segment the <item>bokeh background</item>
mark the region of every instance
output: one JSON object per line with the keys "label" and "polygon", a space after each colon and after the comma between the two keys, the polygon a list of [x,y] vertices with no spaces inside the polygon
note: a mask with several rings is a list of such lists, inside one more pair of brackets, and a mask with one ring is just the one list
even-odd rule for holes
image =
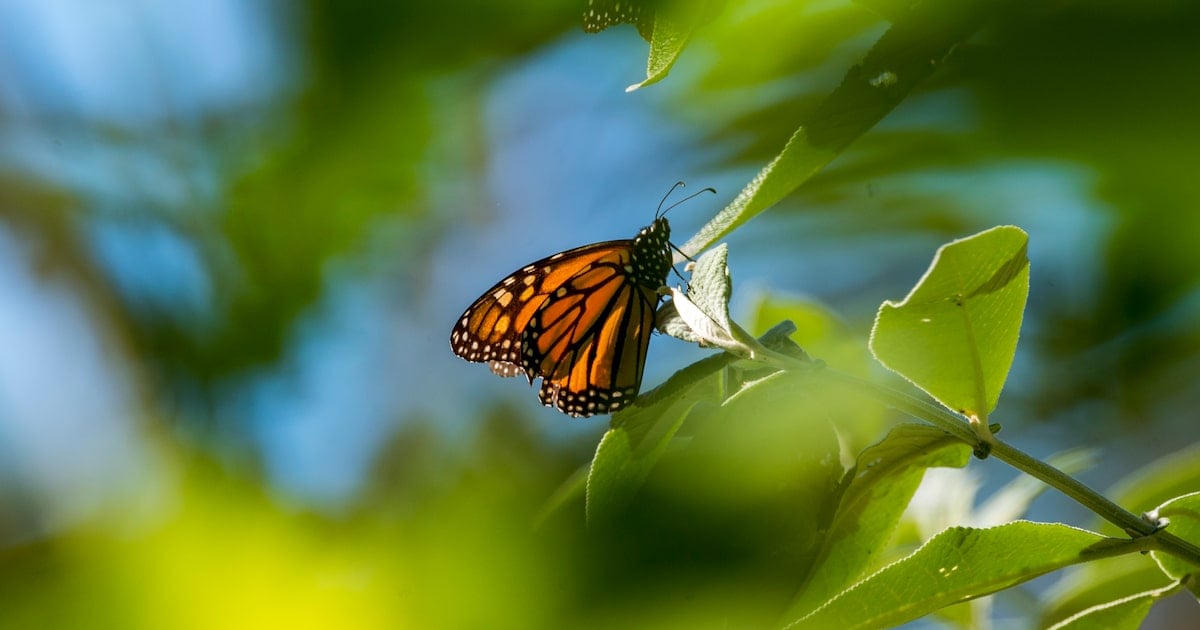
{"label": "bokeh background", "polygon": [[[626,94],[644,75],[646,45],[630,25],[587,36],[579,28],[582,3],[177,0],[172,2],[0,2],[0,627],[524,627],[621,623],[624,612],[682,627],[709,604],[681,591],[670,606],[638,589],[573,527],[534,528],[547,497],[590,458],[607,419],[573,420],[537,404],[535,390],[452,356],[447,333],[464,306],[511,269],[569,246],[633,235],[676,179],[719,190],[671,211],[679,243],[733,198],[888,26],[881,17],[856,2],[731,1],[700,30],[667,81]],[[864,346],[877,304],[906,295],[940,243],[1003,223],[1029,231],[1032,286],[1017,362],[996,415],[1010,441],[1040,456],[1077,445],[1100,448],[1099,464],[1083,478],[1098,488],[1195,441],[1200,394],[1200,187],[1199,44],[1200,5],[1182,0],[1147,4],[1098,1],[1011,4],[896,110],[805,187],[728,238],[736,316],[750,317],[765,296],[802,297],[829,308]],[[708,353],[660,335],[653,340],[645,384],[652,386]],[[1087,524],[1088,514],[1054,495],[1035,502],[1031,517]],[[985,491],[1013,477],[1001,464],[972,464]]]}

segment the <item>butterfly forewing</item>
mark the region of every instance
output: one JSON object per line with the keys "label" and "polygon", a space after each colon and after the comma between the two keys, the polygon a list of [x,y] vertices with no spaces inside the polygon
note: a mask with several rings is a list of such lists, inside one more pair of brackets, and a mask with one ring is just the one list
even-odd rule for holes
{"label": "butterfly forewing", "polygon": [[[515,376],[526,372],[521,366],[521,339],[523,331],[534,314],[560,286],[567,282],[578,269],[610,254],[613,248],[630,244],[628,240],[591,244],[556,254],[533,263],[511,274],[496,284],[475,301],[460,317],[451,334],[451,346],[455,354],[469,361],[488,363],[493,372],[502,376]],[[531,372],[526,375],[531,379],[538,374]]]}

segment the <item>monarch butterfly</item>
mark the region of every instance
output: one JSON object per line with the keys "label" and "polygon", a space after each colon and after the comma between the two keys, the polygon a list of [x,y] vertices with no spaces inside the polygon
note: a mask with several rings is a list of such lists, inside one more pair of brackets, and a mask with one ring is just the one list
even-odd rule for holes
{"label": "monarch butterfly", "polygon": [[538,400],[574,417],[616,412],[630,404],[638,394],[658,302],[672,263],[669,225],[660,204],[654,222],[640,230],[634,238],[601,242],[563,251],[523,267],[497,283],[474,302],[456,322],[449,340],[456,355],[473,362],[486,362],[494,373],[507,378],[524,374],[532,385],[534,377],[542,377]]}

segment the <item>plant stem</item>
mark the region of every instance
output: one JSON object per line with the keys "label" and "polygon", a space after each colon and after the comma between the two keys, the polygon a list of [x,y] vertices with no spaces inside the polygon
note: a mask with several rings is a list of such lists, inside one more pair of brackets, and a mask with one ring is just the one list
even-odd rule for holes
{"label": "plant stem", "polygon": [[[1200,565],[1200,547],[1169,532],[1158,529],[1156,525],[1126,510],[1071,476],[1001,440],[994,438],[990,448],[991,455],[1053,487],[1124,531],[1132,537],[1153,536],[1161,550]],[[811,364],[804,364],[811,375],[829,384],[845,387],[871,396],[882,403],[915,418],[931,423],[969,444],[978,447],[980,442],[965,419],[943,408],[907,394],[851,375],[826,368],[812,371]]]}

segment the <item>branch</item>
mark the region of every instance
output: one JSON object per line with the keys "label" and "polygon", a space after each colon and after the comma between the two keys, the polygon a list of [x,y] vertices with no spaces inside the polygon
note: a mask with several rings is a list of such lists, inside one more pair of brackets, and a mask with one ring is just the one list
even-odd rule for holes
{"label": "branch", "polygon": [[764,362],[786,370],[802,370],[827,384],[846,388],[857,394],[864,394],[911,417],[928,422],[976,448],[977,452],[989,452],[993,456],[1058,490],[1124,531],[1133,538],[1152,537],[1157,548],[1200,566],[1200,546],[1161,529],[1160,525],[1126,510],[1083,483],[1051,465],[1037,459],[1002,440],[993,437],[990,445],[983,445],[966,419],[941,407],[899,391],[841,372],[829,369],[815,369],[812,363],[761,347],[754,351]]}

